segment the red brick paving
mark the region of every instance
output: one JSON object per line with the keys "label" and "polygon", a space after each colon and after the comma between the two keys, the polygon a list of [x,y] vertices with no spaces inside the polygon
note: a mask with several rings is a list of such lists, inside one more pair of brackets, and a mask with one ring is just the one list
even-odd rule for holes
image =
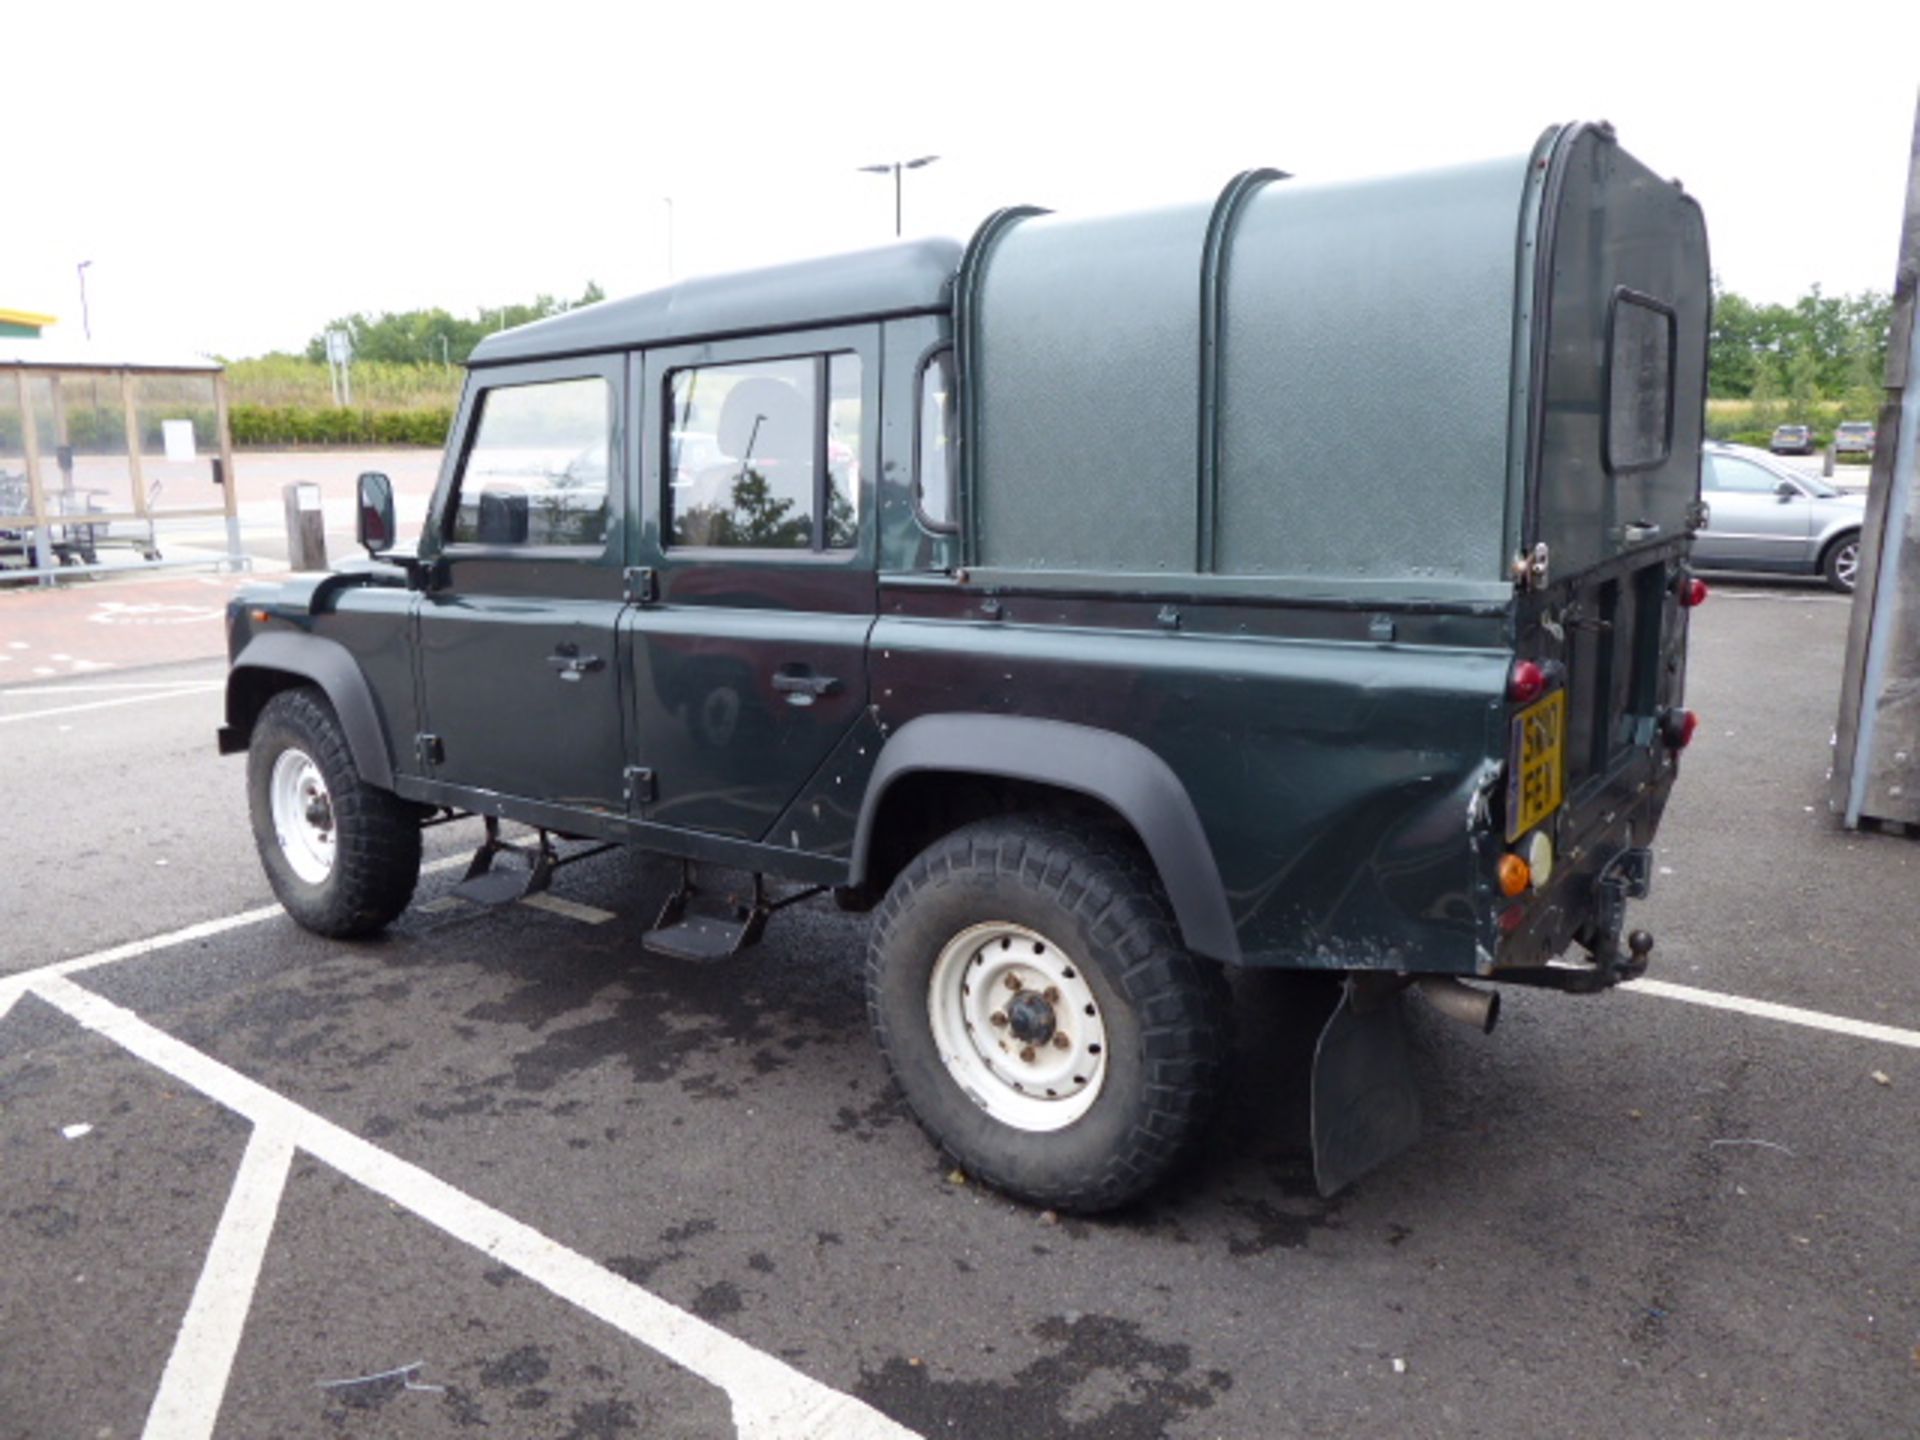
{"label": "red brick paving", "polygon": [[24,586],[0,588],[0,687],[223,656],[225,652],[224,609],[230,594],[255,577],[242,573],[194,573],[62,582],[54,587]]}

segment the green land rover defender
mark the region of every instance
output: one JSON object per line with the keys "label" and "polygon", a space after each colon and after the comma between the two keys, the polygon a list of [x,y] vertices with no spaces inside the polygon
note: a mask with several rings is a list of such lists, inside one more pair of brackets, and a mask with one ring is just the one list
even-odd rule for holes
{"label": "green land rover defender", "polygon": [[581,845],[630,844],[680,859],[684,880],[644,942],[656,953],[724,963],[788,903],[823,890],[873,915],[866,973],[871,1022],[906,1098],[934,1139],[971,1172],[1033,1203],[1092,1211],[1136,1197],[1189,1151],[1224,1080],[1232,966],[1322,972],[1341,991],[1312,1066],[1313,1155],[1322,1188],[1339,1187],[1410,1142],[1419,1107],[1397,1027],[1407,988],[1488,1029],[1501,983],[1592,993],[1641,973],[1653,941],[1623,923],[1693,723],[1683,693],[1700,450],[1709,302],[1708,246],[1698,205],[1620,149],[1609,126],[1566,125],[1514,158],[1388,179],[1320,184],[1252,170],[1208,203],[1095,220],[1003,210],[964,246],[936,240],[679,284],[496,334],[477,347],[418,546],[397,549],[391,484],[362,476],[359,531],[371,560],[246,591],[229,610],[232,663],[221,749],[246,752],[254,829],[272,886],[299,923],[332,937],[377,931],[409,904],[426,824],[471,815],[486,829],[461,893],[501,901],[545,885]]}

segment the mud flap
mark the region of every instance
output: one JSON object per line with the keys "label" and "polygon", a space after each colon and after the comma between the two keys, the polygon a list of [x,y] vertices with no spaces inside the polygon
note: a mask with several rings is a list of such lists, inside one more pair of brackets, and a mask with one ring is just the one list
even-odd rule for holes
{"label": "mud flap", "polygon": [[1311,1130],[1316,1184],[1321,1196],[1330,1196],[1411,1146],[1420,1134],[1420,1106],[1410,1064],[1402,1006],[1403,991],[1367,993],[1350,980],[1317,1042],[1311,1084]]}

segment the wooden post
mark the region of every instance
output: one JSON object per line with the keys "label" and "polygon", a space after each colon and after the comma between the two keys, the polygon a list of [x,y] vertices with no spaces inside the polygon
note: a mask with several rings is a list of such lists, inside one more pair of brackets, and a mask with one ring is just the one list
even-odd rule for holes
{"label": "wooden post", "polygon": [[133,510],[143,520],[149,519],[149,500],[143,472],[142,446],[133,394],[131,371],[121,370],[120,381]]}
{"label": "wooden post", "polygon": [[27,476],[29,504],[34,536],[34,564],[36,568],[48,569],[52,558],[51,539],[39,466],[40,460],[36,426],[30,402],[26,368],[22,366],[15,369],[17,392],[22,421],[22,437]]}
{"label": "wooden post", "polygon": [[326,571],[327,563],[321,488],[313,482],[293,482],[282,487],[288,542],[290,568],[295,571]]}

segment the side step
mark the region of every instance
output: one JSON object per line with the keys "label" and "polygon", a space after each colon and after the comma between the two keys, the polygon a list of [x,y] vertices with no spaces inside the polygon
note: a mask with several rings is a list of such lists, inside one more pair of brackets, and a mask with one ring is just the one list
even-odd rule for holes
{"label": "side step", "polygon": [[702,893],[694,882],[693,862],[683,860],[680,887],[666,900],[653,928],[644,933],[641,944],[648,950],[677,959],[696,961],[726,959],[758,943],[773,912],[826,891],[826,886],[813,886],[777,900],[768,900],[763,875],[753,874],[750,897],[725,896],[726,914],[692,913],[692,904]]}
{"label": "side step", "polygon": [[[555,849],[550,833],[542,828],[534,845],[501,840],[497,817],[484,817],[486,839],[476,851],[461,882],[452,888],[451,894],[488,907],[509,904],[549,888],[554,872],[562,866],[617,847],[603,843],[562,857]],[[523,861],[525,868],[505,867],[495,869],[495,861],[504,855]]]}

